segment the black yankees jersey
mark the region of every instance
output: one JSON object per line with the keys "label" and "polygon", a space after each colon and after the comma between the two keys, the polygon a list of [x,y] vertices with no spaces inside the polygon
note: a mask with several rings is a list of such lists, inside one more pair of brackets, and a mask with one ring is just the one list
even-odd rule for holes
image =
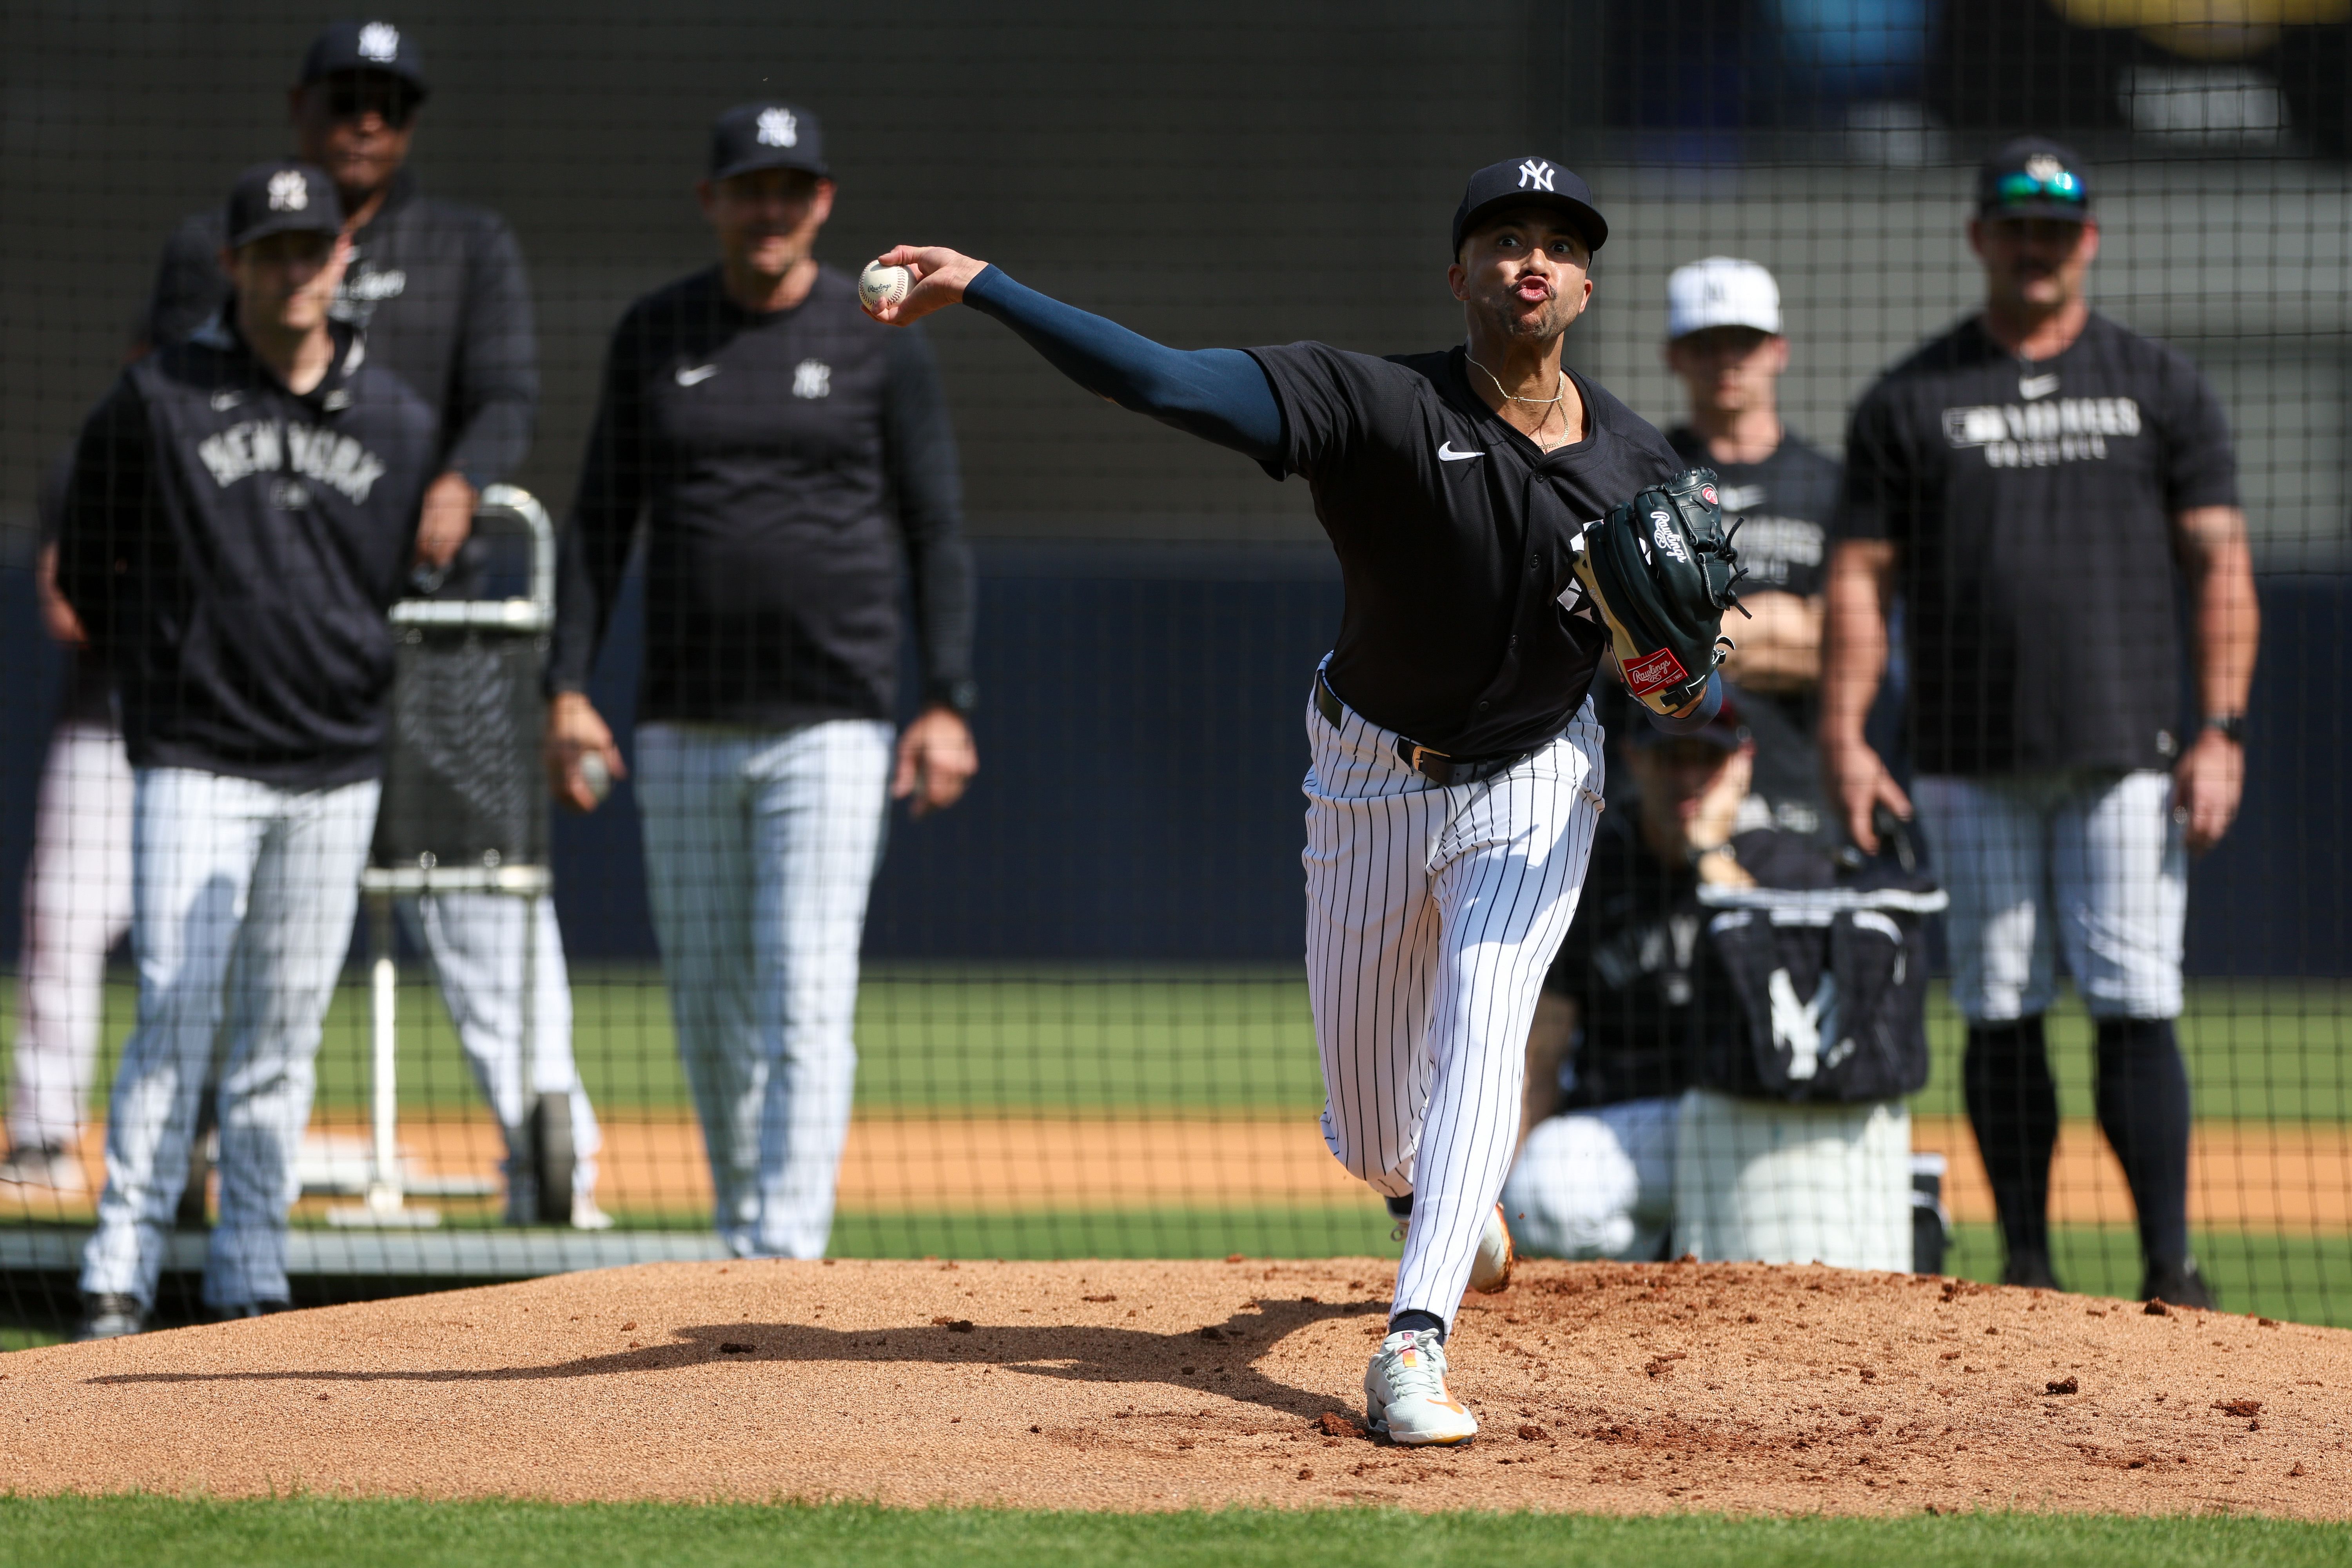
{"label": "black yankees jersey", "polygon": [[1771,455],[1759,463],[1727,464],[1712,458],[1704,437],[1689,426],[1678,426],[1667,437],[1685,467],[1711,467],[1717,475],[1720,503],[1727,521],[1738,521],[1735,542],[1747,573],[1740,584],[1742,592],[1780,591],[1808,598],[1822,593],[1827,533],[1837,502],[1842,473],[1838,462],[1790,430]]}
{"label": "black yankees jersey", "polygon": [[877,324],[857,305],[854,281],[826,268],[799,306],[757,316],[731,302],[714,267],[637,300],[615,330],[569,535],[551,682],[559,689],[583,689],[641,516],[646,524],[646,631],[639,718],[779,726],[844,718],[886,719],[893,711],[900,630],[898,553],[907,557],[927,700],[970,707],[972,587],[954,443],[934,362],[922,333]]}
{"label": "black yankees jersey", "polygon": [[2078,341],[2053,359],[2026,363],[2008,353],[1973,318],[1919,350],[1870,389],[1853,416],[1836,535],[1897,544],[1910,646],[1910,749],[1922,773],[1966,774],[2071,767],[2163,768],[2179,749],[2181,677],[2171,518],[2187,508],[2238,504],[2235,464],[2225,416],[2210,385],[2186,355],[2094,312]]}
{"label": "black yankees jersey", "polygon": [[1283,453],[1267,470],[1304,475],[1342,569],[1346,607],[1328,679],[1345,702],[1378,723],[1459,759],[1528,752],[1558,735],[1583,702],[1608,637],[1574,583],[1570,542],[1584,524],[1681,467],[1664,437],[1608,393],[1578,375],[1589,426],[1585,439],[1547,453],[1486,407],[1466,382],[1465,350],[1382,359],[1311,342],[1250,351],[1265,371],[1283,416]]}
{"label": "black yankees jersey", "polygon": [[333,368],[310,394],[292,395],[262,366],[227,322],[216,321],[187,341],[129,365],[82,429],[66,496],[59,541],[59,587],[119,683],[125,736],[133,765],[194,768],[295,789],[333,786],[377,776],[394,649],[385,611],[400,594],[412,557],[423,492],[434,475],[438,427],[432,409],[391,372],[370,361],[359,334],[338,325]]}
{"label": "black yankees jersey", "polygon": [[[538,386],[532,302],[520,250],[508,226],[493,212],[421,195],[411,172],[395,174],[383,206],[353,237],[353,255],[334,302],[336,317],[362,330],[378,363],[397,373],[436,412],[443,426],[438,468],[463,473],[478,489],[510,478],[522,462],[531,437]],[[141,329],[149,344],[179,342],[223,308],[230,289],[216,262],[223,239],[223,213],[213,207],[187,217],[167,244]]]}

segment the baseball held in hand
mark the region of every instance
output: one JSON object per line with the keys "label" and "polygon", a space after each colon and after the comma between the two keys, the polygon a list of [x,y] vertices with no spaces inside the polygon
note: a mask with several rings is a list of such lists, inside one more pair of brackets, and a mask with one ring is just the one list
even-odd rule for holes
{"label": "baseball held in hand", "polygon": [[611,773],[602,755],[590,750],[581,754],[576,764],[576,777],[593,800],[600,804],[609,795],[612,785]]}
{"label": "baseball held in hand", "polygon": [[911,274],[906,267],[869,263],[861,273],[858,282],[858,293],[861,305],[869,314],[883,308],[894,306],[905,300],[911,288]]}

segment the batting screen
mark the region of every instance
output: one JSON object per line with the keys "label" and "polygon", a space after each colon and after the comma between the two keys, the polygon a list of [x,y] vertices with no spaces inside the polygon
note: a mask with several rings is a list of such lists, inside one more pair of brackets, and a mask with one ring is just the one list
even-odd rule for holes
{"label": "batting screen", "polygon": [[[2341,651],[2352,628],[2351,7],[2333,2],[1531,0],[1442,18],[1417,5],[903,6],[882,26],[824,6],[414,5],[346,26],[291,5],[9,5],[0,308],[0,921],[10,1153],[0,1173],[0,1314],[37,1339],[118,1295],[159,1318],[670,1257],[1396,1257],[1408,1192],[1473,1139],[1527,1254],[1827,1260],[2352,1324],[2352,1043]],[[1727,711],[1699,734],[1665,734],[1605,668],[1591,683],[1606,770],[1538,847],[1572,859],[1575,917],[1481,947],[1444,874],[1508,772],[1430,773],[1396,713],[1318,666],[1373,600],[1470,667],[1460,721],[1520,646],[1499,620],[1446,623],[1454,584],[1341,575],[1345,506],[1305,447],[1311,398],[1244,360],[1239,398],[1275,419],[1262,462],[1089,395],[1077,350],[976,295],[902,332],[858,314],[859,268],[894,245],[941,246],[1175,350],[1321,342],[1355,354],[1444,356],[1477,318],[1485,227],[1446,243],[1467,179],[1496,163],[1583,247],[1541,290],[1593,288],[1563,342],[1575,395],[1456,355],[1426,384],[1487,444],[1428,427],[1444,483],[1573,469],[1612,396],[1706,468],[1744,564]],[[1433,816],[1408,892],[1318,883],[1309,804],[1342,795],[1309,746],[1353,723]],[[1437,978],[1380,992],[1412,1016],[1383,1056],[1309,943],[1472,980],[1458,1038]],[[1533,635],[1602,643],[1564,553]],[[1381,1171],[1334,1159],[1351,1118],[1383,1126]]]}

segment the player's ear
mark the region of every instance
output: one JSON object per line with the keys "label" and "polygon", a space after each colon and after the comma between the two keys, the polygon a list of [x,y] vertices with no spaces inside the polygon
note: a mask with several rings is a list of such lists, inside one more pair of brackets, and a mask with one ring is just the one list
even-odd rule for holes
{"label": "player's ear", "polygon": [[1770,369],[1773,375],[1777,376],[1786,372],[1790,360],[1790,342],[1785,335],[1776,333],[1771,335],[1769,341],[1772,350]]}
{"label": "player's ear", "polygon": [[2100,228],[2095,217],[2086,217],[2083,225],[2083,233],[2078,242],[2077,258],[2085,266],[2095,260],[2100,248]]}
{"label": "player's ear", "polygon": [[1447,279],[1450,291],[1456,301],[1466,301],[1465,287],[1468,276],[1466,268],[1458,259],[1447,268]]}
{"label": "player's ear", "polygon": [[811,216],[814,222],[821,226],[829,219],[833,209],[836,188],[835,182],[828,178],[819,177],[814,183],[811,205]]}
{"label": "player's ear", "polygon": [[705,219],[715,222],[715,212],[718,192],[715,183],[708,178],[696,180],[693,188],[698,205]]}
{"label": "player's ear", "polygon": [[1984,232],[1982,220],[1971,217],[1968,222],[1966,231],[1970,250],[1979,258],[1985,257]]}

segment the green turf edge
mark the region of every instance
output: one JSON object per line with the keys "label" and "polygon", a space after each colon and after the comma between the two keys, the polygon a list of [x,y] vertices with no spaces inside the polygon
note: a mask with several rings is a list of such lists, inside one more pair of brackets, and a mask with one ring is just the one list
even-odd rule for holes
{"label": "green turf edge", "polygon": [[2221,1564],[2339,1565],[2352,1551],[2352,1528],[2212,1514],[2163,1518],[1998,1513],[1872,1518],[1409,1513],[1398,1509],[1188,1511],[1149,1515],[966,1509],[894,1510],[866,1504],[559,1504],[299,1497],[243,1501],[132,1496],[0,1498],[0,1566],[139,1563],[143,1568],[221,1564],[425,1568],[495,1563],[503,1568],[577,1568],[583,1563],[691,1568],[725,1564],[850,1563],[867,1568],[1136,1564],[1363,1564],[1384,1568],[1674,1563],[1676,1568],[1776,1564],[1936,1565],[2066,1564],[2071,1568],[2218,1568]]}

